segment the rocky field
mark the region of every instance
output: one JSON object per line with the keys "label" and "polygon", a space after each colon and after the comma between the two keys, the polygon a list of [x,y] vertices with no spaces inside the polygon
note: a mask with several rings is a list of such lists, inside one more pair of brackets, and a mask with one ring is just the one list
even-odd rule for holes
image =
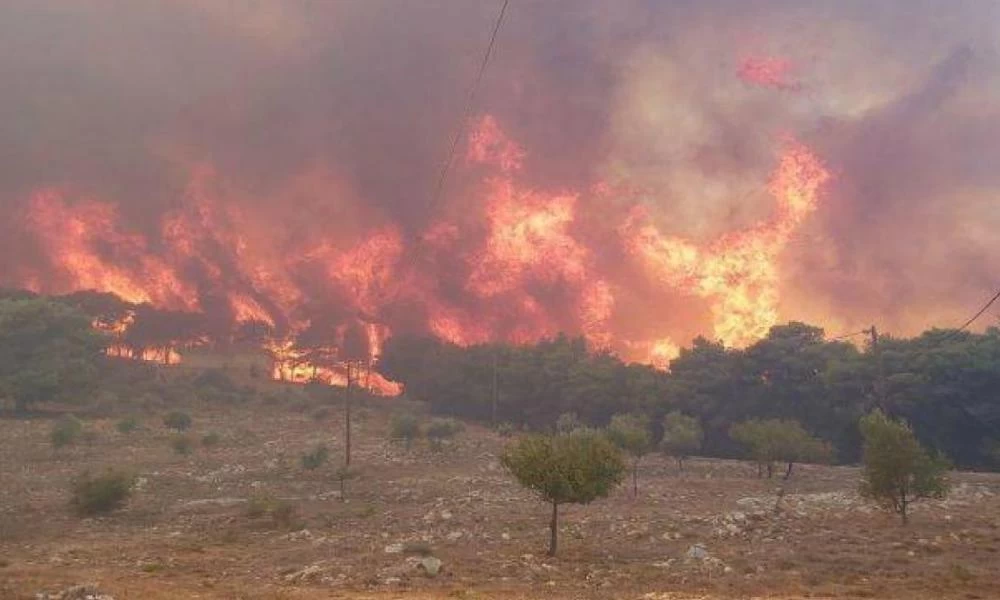
{"label": "rocky field", "polygon": [[[193,417],[191,454],[183,455],[172,448],[176,435],[161,424],[168,407],[151,405],[136,415],[141,428],[125,435],[115,428],[122,415],[82,416],[86,434],[74,444],[57,450],[50,443],[52,416],[0,420],[0,598],[229,599],[394,598],[627,598],[655,600],[708,598],[1000,598],[1000,475],[955,473],[950,498],[916,505],[909,527],[858,498],[856,468],[800,466],[789,481],[756,479],[753,466],[735,461],[693,459],[683,475],[666,457],[650,456],[641,465],[638,498],[625,485],[608,499],[563,509],[559,557],[546,557],[548,507],[523,490],[500,468],[497,457],[506,439],[472,425],[453,443],[437,452],[420,443],[409,449],[387,440],[394,400],[379,400],[355,410],[353,463],[359,475],[347,481],[345,498],[335,474],[342,459],[343,423],[340,405],[261,403],[243,405],[179,407]],[[99,472],[108,467],[129,469],[136,477],[136,491],[124,510],[97,518],[78,517],[69,507],[70,483],[84,471]],[[331,450],[329,460],[313,471],[301,466],[300,456],[322,442]],[[212,431],[220,436],[217,445],[203,447],[201,438]]]}

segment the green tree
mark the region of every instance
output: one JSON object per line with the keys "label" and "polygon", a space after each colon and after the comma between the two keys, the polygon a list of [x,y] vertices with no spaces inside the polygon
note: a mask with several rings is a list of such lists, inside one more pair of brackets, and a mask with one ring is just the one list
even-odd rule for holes
{"label": "green tree", "polygon": [[734,425],[731,429],[731,437],[745,448],[758,467],[758,476],[762,476],[765,469],[769,478],[773,476],[774,462],[779,461],[786,463],[785,479],[789,477],[796,462],[817,462],[825,460],[831,453],[829,445],[808,433],[797,421],[786,419],[751,419]]}
{"label": "green tree", "polygon": [[598,498],[606,497],[622,480],[625,467],[620,451],[605,435],[589,430],[582,430],[570,435],[560,436],[528,436],[510,444],[505,450],[501,458],[501,463],[522,485],[538,494],[542,499],[552,505],[548,554],[553,557],[557,552],[558,506],[565,503],[587,504]]}
{"label": "green tree", "polygon": [[908,521],[909,507],[912,502],[925,498],[944,498],[950,487],[945,475],[949,467],[948,461],[940,456],[932,456],[922,447],[907,424],[890,418],[877,410],[861,419],[860,428],[864,442],[862,478],[860,489],[862,496],[872,499],[882,506],[900,515],[904,526]]}
{"label": "green tree", "polygon": [[661,442],[661,448],[663,452],[675,458],[679,469],[683,472],[683,461],[693,453],[700,450],[704,434],[700,423],[697,417],[688,416],[678,411],[672,411],[665,416],[663,422],[663,436]]}
{"label": "green tree", "polygon": [[418,439],[422,433],[420,423],[416,416],[408,413],[394,415],[391,419],[390,426],[390,438],[394,441],[402,440],[408,450],[411,447],[414,440]]}
{"label": "green tree", "polygon": [[638,467],[642,458],[652,450],[652,436],[650,430],[648,416],[637,414],[618,414],[613,416],[608,428],[608,437],[632,458],[632,465],[633,497],[637,497],[638,490],[637,481]]}
{"label": "green tree", "polygon": [[22,412],[35,402],[54,399],[67,401],[77,400],[96,382],[103,355],[105,338],[93,329],[87,317],[68,305],[43,299],[24,299],[20,300],[0,300],[0,398],[13,399],[16,411]]}

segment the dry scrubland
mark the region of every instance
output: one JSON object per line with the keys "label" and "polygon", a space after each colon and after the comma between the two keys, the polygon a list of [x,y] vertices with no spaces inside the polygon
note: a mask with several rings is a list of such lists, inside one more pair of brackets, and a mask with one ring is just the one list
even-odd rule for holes
{"label": "dry scrubland", "polygon": [[[334,473],[340,461],[343,424],[339,406],[263,404],[232,406],[148,406],[137,413],[143,428],[128,435],[115,431],[120,415],[83,418],[94,438],[57,451],[50,445],[51,417],[0,421],[0,598],[31,598],[88,583],[116,599],[185,598],[309,599],[314,598],[649,598],[1000,598],[1000,475],[954,474],[955,491],[947,501],[919,504],[907,529],[895,517],[872,509],[856,495],[857,469],[804,466],[787,483],[779,511],[773,510],[780,481],[757,480],[753,466],[735,461],[692,460],[684,476],[665,457],[651,456],[642,465],[638,500],[624,486],[606,500],[563,509],[560,556],[546,558],[548,506],[534,499],[499,468],[497,456],[506,440],[472,425],[446,450],[434,453],[422,441],[410,450],[386,440],[390,417],[399,401],[378,399],[356,409],[354,463],[361,471],[342,503]],[[69,482],[80,472],[126,466],[138,476],[138,489],[125,509],[106,517],[80,518],[68,508]],[[175,452],[161,416],[177,407],[192,414],[195,451],[186,457]],[[299,457],[318,443],[328,444],[331,460],[313,472],[302,468]],[[419,563],[428,552],[442,562],[437,577],[429,577]],[[204,449],[198,441],[210,430],[221,434],[218,446]]]}

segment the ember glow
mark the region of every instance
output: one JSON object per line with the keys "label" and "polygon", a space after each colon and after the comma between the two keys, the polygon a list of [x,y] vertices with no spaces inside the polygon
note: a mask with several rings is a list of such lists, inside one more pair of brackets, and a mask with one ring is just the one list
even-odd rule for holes
{"label": "ember glow", "polygon": [[138,3],[8,0],[0,9],[0,71],[5,82],[5,151],[0,182],[0,285],[59,295],[87,289],[113,293],[129,303],[133,314],[114,323],[112,355],[166,362],[183,361],[186,347],[252,348],[272,358],[274,379],[345,384],[348,364],[359,365],[358,383],[391,394],[399,389],[376,376],[378,357],[392,335],[433,335],[457,344],[527,343],[564,333],[584,336],[592,347],[662,368],[698,335],[745,347],[785,320],[805,320],[837,333],[871,325],[899,335],[959,321],[995,287],[998,172],[985,157],[1000,155],[1000,116],[990,93],[1000,82],[995,56],[998,20],[977,2],[951,8],[945,24],[930,5],[785,2],[598,0],[512,4],[441,190],[436,186],[497,11],[490,3],[465,2],[429,10],[421,3],[286,3],[206,9],[203,2]]}

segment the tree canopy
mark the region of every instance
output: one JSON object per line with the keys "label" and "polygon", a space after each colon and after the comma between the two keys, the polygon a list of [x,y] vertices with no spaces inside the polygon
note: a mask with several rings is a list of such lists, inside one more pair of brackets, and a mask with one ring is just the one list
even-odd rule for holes
{"label": "tree canopy", "polygon": [[22,410],[39,401],[51,400],[74,401],[96,381],[105,345],[105,338],[95,330],[86,316],[69,305],[40,298],[0,299],[0,396],[13,400],[17,409]]}
{"label": "tree canopy", "polygon": [[[1000,467],[1000,453],[994,451],[1000,441],[1000,397],[991,391],[1000,388],[1000,330],[990,329],[981,334],[934,329],[912,339],[881,337],[877,357],[872,348],[825,339],[822,329],[795,322],[773,327],[767,336],[744,349],[734,349],[700,337],[680,352],[667,371],[625,362],[612,354],[588,348],[585,340],[564,336],[518,347],[495,344],[461,347],[434,339],[402,336],[387,341],[379,368],[388,377],[404,384],[409,397],[428,402],[433,412],[490,421],[494,380],[498,388],[497,420],[537,431],[553,430],[560,414],[575,413],[583,426],[605,427],[616,413],[641,413],[651,420],[654,439],[664,434],[663,418],[674,411],[696,418],[702,427],[701,453],[713,456],[739,456],[743,448],[729,436],[732,425],[755,418],[794,420],[808,433],[831,444],[835,460],[854,462],[862,457],[858,420],[877,402],[883,402],[887,411],[910,422],[919,440],[966,466]],[[884,377],[882,389],[877,389],[879,359]]]}
{"label": "tree canopy", "polygon": [[566,435],[535,435],[524,437],[508,446],[501,458],[502,465],[525,487],[535,492],[544,500],[552,505],[549,554],[554,555],[557,549],[558,505],[566,503],[587,504],[599,498],[606,497],[622,480],[625,466],[620,452],[604,434],[592,430],[582,429]]}
{"label": "tree canopy", "polygon": [[941,498],[948,492],[948,485],[945,474],[949,467],[948,461],[941,456],[930,454],[920,445],[909,426],[905,423],[888,417],[877,410],[861,420],[860,426],[864,441],[862,480],[860,490],[862,495],[899,514],[904,524],[908,521],[909,507],[912,502],[925,498]]}

